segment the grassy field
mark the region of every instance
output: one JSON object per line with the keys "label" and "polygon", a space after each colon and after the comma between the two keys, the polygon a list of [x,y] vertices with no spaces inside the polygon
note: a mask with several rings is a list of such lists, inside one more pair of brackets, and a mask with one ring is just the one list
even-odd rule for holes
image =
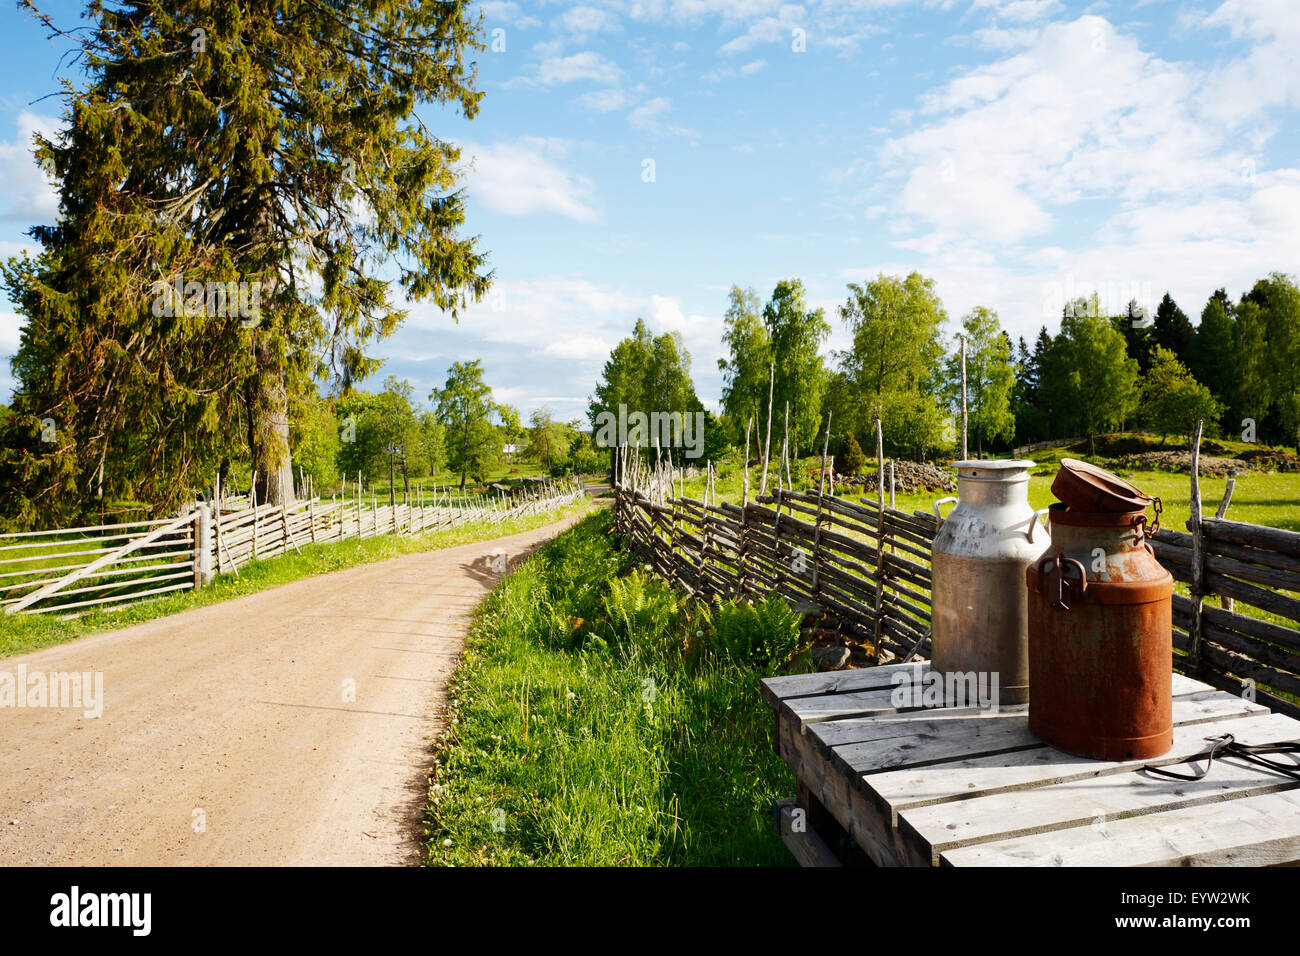
{"label": "grassy field", "polygon": [[[1226,516],[1235,520],[1300,531],[1300,473],[1249,473],[1236,476],[1233,498]],[[1113,469],[1147,493],[1162,498],[1163,512],[1162,527],[1183,531],[1190,514],[1190,475],[1170,471]],[[1084,458],[1105,467],[1111,467],[1105,456],[1088,456],[1063,446],[1036,452],[1028,456],[1038,464],[1031,473],[1029,500],[1034,509],[1045,508],[1056,500],[1049,490],[1062,457]],[[740,501],[744,473],[739,464],[722,464],[715,485],[720,499]],[[1222,497],[1228,479],[1201,476],[1200,485],[1204,509],[1212,514]],[[949,493],[899,493],[895,500],[899,509],[931,511],[935,501]],[[808,488],[808,474],[819,466],[819,459],[811,458],[790,466],[797,487]],[[757,495],[761,477],[761,467],[750,465],[750,496]],[[703,492],[704,479],[697,478],[686,481],[687,494],[698,498]],[[875,491],[836,489],[852,498],[875,498]],[[1259,446],[1222,440],[1229,454]],[[874,460],[865,471],[875,473]],[[1150,450],[1160,450],[1159,444],[1152,444]],[[769,473],[769,486],[776,479]],[[1167,450],[1180,450],[1171,444]],[[944,515],[952,507],[944,506]]]}
{"label": "grassy field", "polygon": [[307,577],[407,554],[454,546],[530,530],[588,509],[589,502],[542,514],[531,515],[498,524],[475,522],[445,530],[414,536],[385,535],[357,540],[302,546],[301,552],[252,563],[240,568],[238,577],[232,574],[220,575],[206,588],[182,592],[112,610],[97,610],[79,617],[58,618],[48,614],[0,615],[0,658],[72,640],[96,631],[121,627],[267,589]]}
{"label": "grassy field", "polygon": [[798,644],[798,614],[778,600],[751,608],[689,606],[668,587],[632,568],[607,537],[612,516],[601,512],[568,531],[515,570],[491,595],[481,610],[451,690],[448,732],[439,742],[430,772],[426,862],[435,865],[790,865],[790,857],[774,831],[773,802],[794,792],[793,774],[772,750],[770,712],[760,699],[758,678],[780,666]]}

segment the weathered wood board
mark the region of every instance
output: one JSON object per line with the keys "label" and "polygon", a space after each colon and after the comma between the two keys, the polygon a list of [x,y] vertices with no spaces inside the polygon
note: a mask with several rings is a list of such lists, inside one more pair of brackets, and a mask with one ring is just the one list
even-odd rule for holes
{"label": "weathered wood board", "polygon": [[[827,811],[878,865],[1039,865],[1048,866],[1263,865],[1300,862],[1300,780],[1238,759],[1220,757],[1202,781],[1173,780],[1143,771],[1144,766],[1164,766],[1186,773],[1204,762],[1186,762],[1209,749],[1208,739],[1227,733],[1248,745],[1300,739],[1300,721],[1182,675],[1173,674],[1175,741],[1170,753],[1154,760],[1114,762],[1075,757],[1046,746],[1029,734],[1026,705],[983,710],[976,706],[911,708],[895,707],[892,691],[900,673],[915,681],[929,672],[927,661],[850,671],[771,678],[763,681],[762,693],[776,714],[776,749],[794,770],[804,793]],[[823,843],[801,840],[795,853],[804,865],[827,865]]]}

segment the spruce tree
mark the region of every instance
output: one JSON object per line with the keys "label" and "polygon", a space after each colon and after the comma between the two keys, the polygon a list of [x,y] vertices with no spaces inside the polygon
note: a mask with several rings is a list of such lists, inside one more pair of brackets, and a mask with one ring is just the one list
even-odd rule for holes
{"label": "spruce tree", "polygon": [[[1166,291],[1158,306],[1151,330],[1150,343],[1153,350],[1157,345],[1173,352],[1179,362],[1186,364],[1194,335],[1194,328],[1186,315]],[[1148,355],[1148,365],[1143,368],[1148,367],[1151,360]]]}
{"label": "spruce tree", "polygon": [[[474,239],[457,235],[465,217],[454,145],[435,136],[416,112],[419,104],[437,104],[475,117],[480,99],[471,54],[482,46],[467,1],[362,0],[344,5],[303,0],[175,0],[163,6],[138,0],[94,1],[86,12],[91,26],[77,39],[88,77],[85,87],[65,86],[64,130],[53,140],[38,139],[38,156],[58,179],[59,221],[30,230],[44,249],[38,258],[10,260],[4,271],[6,289],[27,320],[15,365],[17,414],[0,451],[0,488],[9,513],[29,523],[85,510],[97,493],[135,496],[160,510],[210,483],[216,461],[243,444],[264,501],[288,502],[293,493],[289,448],[289,398],[329,376],[345,387],[377,368],[365,347],[395,330],[405,316],[392,284],[453,314],[485,292],[491,277]],[[42,441],[41,421],[53,421],[55,441]],[[55,33],[53,20],[25,3]]]}

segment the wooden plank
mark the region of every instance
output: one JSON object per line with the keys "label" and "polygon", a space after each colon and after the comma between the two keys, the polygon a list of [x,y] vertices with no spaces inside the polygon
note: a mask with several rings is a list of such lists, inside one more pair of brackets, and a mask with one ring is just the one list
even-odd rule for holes
{"label": "wooden plank", "polygon": [[844,745],[833,749],[832,762],[846,774],[856,777],[898,768],[945,762],[976,754],[987,755],[1040,747],[1041,743],[1028,732],[1027,704],[987,714],[976,711],[957,717],[936,717],[933,711],[918,711],[910,733],[872,741]]}
{"label": "wooden plank", "polygon": [[[1198,782],[1167,779],[1137,772],[1097,776],[1056,785],[1014,791],[903,811],[898,815],[898,829],[904,843],[932,864],[937,864],[940,854],[949,849],[1050,831],[1086,827],[1128,817],[1300,788],[1300,782],[1260,767],[1225,759],[1216,761],[1208,778]],[[1295,724],[1292,737],[1300,735],[1300,724]],[[1117,848],[1117,862],[1123,858],[1122,848]]]}
{"label": "wooden plank", "polygon": [[[920,728],[919,720],[924,719],[928,728],[936,723],[965,720],[982,715],[981,709],[975,706],[935,708],[827,721],[808,724],[805,731],[820,751],[829,756],[836,748],[915,735]],[[1003,707],[997,715],[1003,717],[1017,715],[1024,717],[1027,713],[1027,704]]]}
{"label": "wooden plank", "polygon": [[[945,720],[968,717],[981,712],[979,707],[959,708],[926,708],[866,716],[835,719],[809,724],[805,731],[812,735],[817,744],[829,752],[830,748],[905,734],[907,722],[919,720]],[[1202,700],[1220,693],[1207,684],[1180,674],[1172,674],[1172,688],[1175,702],[1192,701],[1206,713],[1219,713],[1219,710],[1208,710]],[[1024,714],[1026,705],[1000,708],[1003,713]],[[1175,708],[1175,723],[1180,722],[1181,709]],[[1220,696],[1233,699],[1230,694]],[[913,665],[889,665],[895,667]]]}
{"label": "wooden plank", "polygon": [[801,726],[819,721],[878,713],[895,713],[899,710],[892,703],[893,688],[852,693],[792,699],[780,703],[781,714],[793,720],[795,726]]}
{"label": "wooden plank", "polygon": [[892,824],[902,811],[1021,789],[1051,785],[1116,773],[1128,773],[1144,765],[1169,765],[1208,748],[1205,738],[1231,732],[1244,743],[1263,743],[1283,739],[1294,723],[1282,715],[1274,715],[1258,704],[1238,700],[1239,707],[1208,712],[1196,706],[1195,698],[1184,698],[1176,707],[1173,745],[1167,756],[1143,761],[1109,762],[1073,756],[1046,745],[1033,749],[991,756],[979,755],[939,764],[872,775],[863,779],[868,794],[890,808]]}
{"label": "wooden plank", "polygon": [[796,697],[804,697],[881,688],[893,686],[893,674],[909,671],[917,680],[928,671],[929,662],[917,662],[904,665],[887,665],[844,671],[780,676],[765,678],[759,682],[764,699],[772,703]]}
{"label": "wooden plank", "polygon": [[813,751],[789,719],[777,719],[778,753],[794,771],[796,778],[827,810],[877,866],[902,866],[902,858],[894,841],[893,831],[885,822],[884,817],[851,782],[848,777],[831,766],[829,762]]}
{"label": "wooden plank", "polygon": [[817,832],[807,823],[806,814],[796,815],[797,805],[794,797],[778,801],[776,807],[778,833],[799,864],[804,867],[841,867],[842,863]]}
{"label": "wooden plank", "polygon": [[946,866],[1113,866],[1121,862],[1126,866],[1271,866],[1300,862],[1300,790],[1291,790],[1109,821],[1098,827],[1076,828],[944,851],[939,862]]}

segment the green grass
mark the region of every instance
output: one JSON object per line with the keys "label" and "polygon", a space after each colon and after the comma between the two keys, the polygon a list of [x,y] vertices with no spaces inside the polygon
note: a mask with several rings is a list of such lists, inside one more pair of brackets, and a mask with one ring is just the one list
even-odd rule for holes
{"label": "green grass", "polygon": [[403,555],[464,544],[534,529],[586,510],[590,504],[580,504],[546,513],[526,516],[498,524],[477,521],[453,528],[415,536],[382,535],[365,539],[303,546],[300,552],[251,563],[240,568],[238,577],[229,573],[217,577],[208,587],[138,602],[115,610],[97,610],[81,616],[60,618],[50,614],[0,615],[0,657],[6,657],[73,640],[93,632],[122,627],[286,584],[299,579]]}
{"label": "green grass", "polygon": [[[1250,472],[1236,476],[1233,498],[1226,516],[1234,520],[1300,532],[1300,473],[1270,473]],[[1147,493],[1160,497],[1163,505],[1162,527],[1183,531],[1190,514],[1190,476],[1172,471],[1118,469],[1118,473]],[[1063,457],[1084,458],[1108,468],[1106,455],[1089,456],[1064,446],[1033,452],[1029,457],[1037,463],[1030,476],[1029,501],[1034,508],[1045,508],[1056,500],[1049,489]],[[721,500],[739,502],[742,493],[743,470],[738,463],[722,463],[714,486]],[[1200,486],[1204,511],[1213,513],[1222,498],[1228,479],[1202,476]],[[898,492],[894,501],[900,509],[931,511],[934,502],[947,493],[926,492],[917,494]],[[790,466],[797,488],[808,488],[808,470],[817,467],[819,460],[809,458]],[[761,476],[761,466],[750,466],[750,497],[757,496]],[[841,488],[836,491],[851,498],[875,500],[875,492]],[[1218,441],[1232,454],[1262,446],[1230,441]],[[703,494],[703,478],[686,481],[687,495],[698,498]],[[1141,441],[1142,436],[1125,436],[1149,450],[1162,450],[1159,440]],[[1098,452],[1107,452],[1106,435],[1098,438]],[[1163,450],[1180,450],[1184,446],[1171,441]],[[870,463],[866,472],[874,474],[876,464]],[[769,472],[769,485],[775,483]],[[942,509],[945,515],[951,505]]]}
{"label": "green grass", "polygon": [[770,712],[762,700],[757,680],[781,666],[797,643],[798,616],[776,599],[752,608],[726,603],[710,607],[687,604],[667,586],[634,569],[608,538],[611,516],[601,512],[569,530],[518,567],[482,606],[450,690],[447,733],[439,740],[430,772],[426,862],[433,865],[789,865],[790,857],[774,830],[773,803],[794,792],[793,775],[772,749]]}

